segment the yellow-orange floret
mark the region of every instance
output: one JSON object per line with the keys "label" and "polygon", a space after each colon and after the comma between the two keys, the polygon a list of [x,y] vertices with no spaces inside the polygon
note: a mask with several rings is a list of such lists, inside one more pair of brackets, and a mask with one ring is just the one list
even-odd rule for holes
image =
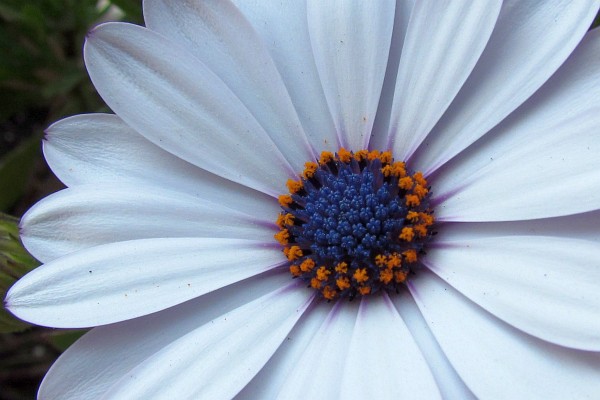
{"label": "yellow-orange floret", "polygon": [[392,152],[390,151],[385,151],[380,154],[380,157],[379,157],[383,165],[384,164],[388,164],[392,162],[393,158]]}
{"label": "yellow-orange floret", "polygon": [[341,277],[336,280],[336,284],[337,286],[340,290],[344,290],[350,288],[351,285],[348,277]]}
{"label": "yellow-orange floret", "polygon": [[434,219],[433,215],[427,213],[421,212],[419,215],[421,220],[426,226],[430,226],[434,223]]}
{"label": "yellow-orange floret", "polygon": [[398,187],[404,190],[408,190],[412,188],[414,183],[412,178],[408,176],[406,176],[398,180]]}
{"label": "yellow-orange floret", "polygon": [[409,211],[407,214],[406,219],[412,222],[417,222],[421,216],[422,213],[420,213],[413,211]]}
{"label": "yellow-orange floret", "polygon": [[406,174],[405,163],[403,162],[397,161],[399,162],[394,162],[392,166],[393,174],[393,175],[401,178],[406,176]]}
{"label": "yellow-orange floret", "polygon": [[348,267],[347,263],[343,262],[339,262],[335,267],[335,271],[339,273],[347,273],[348,269]]}
{"label": "yellow-orange floret", "polygon": [[373,150],[369,152],[367,156],[368,160],[372,161],[379,158],[380,156],[380,151],[378,150]]}
{"label": "yellow-orange floret", "polygon": [[380,267],[385,267],[387,262],[387,256],[379,254],[375,256],[375,264]]}
{"label": "yellow-orange floret", "polygon": [[384,269],[379,272],[379,280],[385,284],[387,284],[393,279],[394,275],[391,269]]}
{"label": "yellow-orange floret", "polygon": [[285,207],[289,207],[292,203],[293,201],[291,195],[287,194],[285,195],[280,195],[278,198],[278,199],[280,206]]}
{"label": "yellow-orange floret", "polygon": [[366,268],[358,268],[360,269],[356,269],[353,275],[354,280],[355,280],[360,283],[365,282],[369,279],[368,274]]}
{"label": "yellow-orange floret", "polygon": [[388,258],[386,265],[388,268],[392,268],[399,267],[401,264],[402,260],[401,256],[397,253],[392,253]]}
{"label": "yellow-orange floret", "polygon": [[345,163],[350,163],[350,162],[352,158],[352,153],[344,148],[340,148],[340,149],[338,152],[338,156],[339,160]]}
{"label": "yellow-orange floret", "polygon": [[411,242],[414,238],[415,234],[414,233],[413,228],[409,227],[404,227],[401,232],[399,236],[399,239],[409,242]]}
{"label": "yellow-orange floret", "polygon": [[425,187],[419,184],[418,184],[413,188],[412,192],[422,200],[428,194],[429,190]]}
{"label": "yellow-orange floret", "polygon": [[413,175],[414,180],[420,185],[424,187],[427,187],[427,182],[425,178],[423,176],[422,172],[419,171],[414,174]]}
{"label": "yellow-orange floret", "polygon": [[420,200],[418,196],[410,194],[406,194],[408,195],[405,195],[405,203],[408,207],[412,207],[419,206],[420,204]]}
{"label": "yellow-orange floret", "polygon": [[288,179],[286,183],[286,185],[288,188],[291,194],[294,194],[298,192],[303,188],[303,184],[301,180],[299,181],[297,181],[292,179]]}
{"label": "yellow-orange floret", "polygon": [[328,300],[330,300],[334,299],[337,295],[337,291],[329,286],[325,286],[322,291],[323,297]]}
{"label": "yellow-orange floret", "polygon": [[370,293],[371,291],[371,287],[367,286],[363,286],[358,289],[358,290],[361,295],[366,295]]}
{"label": "yellow-orange floret", "polygon": [[402,283],[406,280],[407,276],[408,273],[405,271],[395,271],[394,274],[395,281],[398,283]]}
{"label": "yellow-orange floret", "polygon": [[319,164],[323,165],[334,160],[334,154],[331,152],[327,151],[323,151],[320,156],[319,160]]}
{"label": "yellow-orange floret", "polygon": [[408,249],[410,250],[407,250],[402,253],[404,255],[406,263],[412,263],[417,261],[417,254],[416,250],[412,249]]}
{"label": "yellow-orange floret", "polygon": [[274,237],[280,244],[284,245],[288,244],[289,236],[290,236],[288,230],[286,229],[282,229],[282,230],[274,235]]}
{"label": "yellow-orange floret", "polygon": [[360,150],[354,153],[354,158],[358,161],[366,160],[368,158],[369,152],[366,150]]}
{"label": "yellow-orange floret", "polygon": [[324,281],[328,279],[328,277],[331,273],[330,269],[329,271],[325,266],[320,266],[317,270],[316,274],[316,278],[320,281]]}
{"label": "yellow-orange floret", "polygon": [[427,235],[428,231],[426,226],[421,224],[419,225],[414,225],[413,228],[418,237],[424,237]]}
{"label": "yellow-orange floret", "polygon": [[284,253],[288,259],[288,260],[292,261],[297,259],[303,256],[303,253],[299,246],[293,246],[284,248]]}
{"label": "yellow-orange floret", "polygon": [[309,258],[307,258],[300,264],[300,268],[302,272],[308,272],[312,270],[315,266],[315,263],[313,259]]}
{"label": "yellow-orange floret", "polygon": [[313,177],[318,168],[318,164],[315,162],[306,162],[305,164],[305,168],[303,172],[303,176],[305,179],[309,179]]}
{"label": "yellow-orange floret", "polygon": [[298,265],[292,264],[289,268],[292,275],[292,276],[297,277],[301,275],[300,268]]}
{"label": "yellow-orange floret", "polygon": [[294,217],[292,214],[288,213],[282,214],[284,213],[280,214],[279,213],[276,223],[279,228],[284,228],[285,226],[289,226],[293,225],[294,221]]}
{"label": "yellow-orange floret", "polygon": [[321,287],[322,283],[322,281],[320,281],[316,278],[312,278],[310,282],[311,287],[314,289],[319,289]]}

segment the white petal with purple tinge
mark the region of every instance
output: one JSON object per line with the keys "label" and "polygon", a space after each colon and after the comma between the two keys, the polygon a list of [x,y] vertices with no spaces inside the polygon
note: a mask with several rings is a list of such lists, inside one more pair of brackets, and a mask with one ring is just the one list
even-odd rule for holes
{"label": "white petal with purple tinge", "polygon": [[[41,385],[38,395],[40,399],[50,400],[101,399],[109,388],[124,377],[133,369],[151,356],[178,339],[232,310],[274,291],[289,283],[289,272],[281,271],[276,273],[266,273],[238,282],[184,303],[153,314],[114,324],[94,328],[78,340],[63,353],[49,371]],[[71,384],[65,385],[66,379]]]}
{"label": "white petal with purple tinge", "polygon": [[317,68],[342,146],[355,151],[366,148],[369,142],[383,83],[389,53],[395,12],[395,1],[387,0],[358,2],[308,0],[307,5],[308,25]]}
{"label": "white petal with purple tinge", "polygon": [[242,306],[208,323],[180,338],[144,361],[113,386],[105,396],[112,398],[175,398],[204,399],[231,398],[241,390],[260,370],[281,344],[312,301],[313,291],[299,290],[297,282]]}
{"label": "white petal with purple tinge", "polygon": [[446,236],[441,238],[430,248],[424,262],[435,273],[477,304],[508,323],[536,337],[564,346],[600,352],[600,294],[597,284],[600,280],[600,254],[597,243],[591,241],[540,236],[519,236],[453,241],[451,231],[446,231]]}
{"label": "white petal with purple tinge", "polygon": [[183,159],[218,175],[272,195],[279,194],[287,178],[293,177],[295,172],[265,131],[242,103],[220,79],[195,57],[175,43],[148,29],[123,23],[107,23],[95,28],[89,35],[84,48],[86,66],[96,88],[106,102],[125,122],[154,143]]}
{"label": "white petal with purple tinge", "polygon": [[220,177],[187,162],[153,144],[126,124],[117,115],[107,114],[84,114],[66,118],[51,125],[46,131],[46,139],[43,143],[44,155],[52,170],[62,182],[69,186],[94,183],[116,182],[120,185],[131,182],[171,189],[217,202],[232,198],[244,199],[236,202],[239,211],[252,212],[257,209],[271,208],[272,197]]}
{"label": "white petal with purple tinge", "polygon": [[406,398],[441,399],[441,395],[425,360],[405,324],[387,295],[384,293],[380,296],[368,296],[362,298],[347,355],[339,398],[343,399],[372,397],[379,400],[391,400]]}
{"label": "white petal with purple tinge", "polygon": [[324,150],[335,151],[339,148],[338,137],[323,91],[316,67],[308,30],[308,21],[306,17],[306,1],[244,0],[232,0],[252,24],[254,29],[259,33],[271,55],[282,77],[305,131],[316,152]]}
{"label": "white petal with purple tinge", "polygon": [[274,64],[260,37],[240,12],[230,1],[220,0],[207,0],[201,1],[181,0],[177,1],[153,0],[144,2],[144,16],[147,27],[166,36],[186,49],[201,61],[224,82],[249,110],[280,150],[295,170],[300,170],[306,161],[315,159],[286,89]]}
{"label": "white petal with purple tinge", "polygon": [[327,318],[313,338],[300,359],[295,363],[276,398],[281,399],[293,399],[297,398],[312,399],[328,399],[339,398],[345,361],[351,338],[353,328],[356,318],[358,305],[349,303],[343,299],[337,302],[331,309]]}
{"label": "white petal with purple tinge", "polygon": [[434,171],[487,132],[518,107],[550,77],[566,59],[584,35],[596,14],[600,2],[593,0],[570,1],[566,0],[546,0],[533,2],[518,0],[506,0],[503,4],[496,26],[486,48],[471,74],[442,118],[427,138],[417,154],[414,167],[428,174]]}
{"label": "white petal with purple tinge", "polygon": [[278,212],[276,201],[269,202],[274,208],[263,213],[259,208],[252,215],[237,210],[237,204],[245,200],[239,197],[225,197],[218,203],[173,191],[144,185],[130,184],[122,187],[112,184],[92,184],[72,187],[51,195],[39,202],[28,211],[21,220],[21,237],[25,246],[37,259],[46,262],[69,253],[102,244],[130,240],[148,238],[198,237],[219,238],[238,238],[271,241],[276,230],[272,221]]}
{"label": "white petal with purple tinge", "polygon": [[391,148],[398,160],[408,160],[442,115],[468,76],[482,52],[491,34],[500,10],[501,1],[489,1],[474,3],[469,0],[421,0],[416,3],[409,24],[401,55],[391,116],[389,138],[385,148]]}
{"label": "white petal with purple tinge", "polygon": [[423,270],[411,285],[411,291],[425,318],[447,356],[464,381],[478,398],[513,399],[534,397],[541,399],[595,399],[600,391],[600,353],[579,351],[555,345],[530,336],[506,324],[467,299],[429,271]]}
{"label": "white petal with purple tinge", "polygon": [[6,307],[20,318],[42,326],[65,327],[89,327],[122,321],[156,312],[281,265],[284,259],[279,248],[265,247],[264,242],[236,239],[182,238],[161,238],[112,243],[75,252],[37,268],[18,281],[9,291],[6,298]]}
{"label": "white petal with purple tinge", "polygon": [[492,132],[490,138],[484,138],[483,142],[448,164],[432,182],[434,189],[433,202],[440,204],[435,208],[439,221],[496,221],[529,219],[559,216],[600,209],[600,191],[589,189],[600,186],[600,72],[595,63],[600,57],[600,29],[590,33],[556,74],[527,102]]}

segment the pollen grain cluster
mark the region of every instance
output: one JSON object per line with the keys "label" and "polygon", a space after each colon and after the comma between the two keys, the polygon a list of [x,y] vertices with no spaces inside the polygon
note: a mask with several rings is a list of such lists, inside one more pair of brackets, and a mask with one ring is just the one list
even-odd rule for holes
{"label": "pollen grain cluster", "polygon": [[279,196],[279,200],[282,210],[277,219],[278,232],[273,236],[282,245],[292,276],[305,281],[307,285],[319,291],[323,298],[331,300],[341,297],[353,298],[357,296],[375,293],[381,290],[397,290],[416,267],[424,246],[432,235],[431,229],[434,223],[433,211],[428,204],[430,189],[422,173],[408,171],[404,162],[393,161],[391,152],[369,151],[365,150],[351,152],[341,148],[338,153],[322,152],[318,161],[305,163],[305,168],[298,180],[288,180],[287,185],[290,193]]}

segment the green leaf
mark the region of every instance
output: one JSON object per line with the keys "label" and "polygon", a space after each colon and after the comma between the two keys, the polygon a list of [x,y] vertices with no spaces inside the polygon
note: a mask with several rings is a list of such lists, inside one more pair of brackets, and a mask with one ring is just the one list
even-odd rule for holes
{"label": "green leaf", "polygon": [[33,137],[24,142],[0,159],[0,211],[6,211],[23,195],[39,151],[41,145],[39,135],[34,135]]}
{"label": "green leaf", "polygon": [[[23,248],[18,235],[18,219],[2,213],[0,213],[0,296],[3,300],[7,292],[12,285],[20,278],[40,264]],[[21,331],[29,327],[30,325],[13,317],[3,306],[0,310],[0,333],[13,332]]]}

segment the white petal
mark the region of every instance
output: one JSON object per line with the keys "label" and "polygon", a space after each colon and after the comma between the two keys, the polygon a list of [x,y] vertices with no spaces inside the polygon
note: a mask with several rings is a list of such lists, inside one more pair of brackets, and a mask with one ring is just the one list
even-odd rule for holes
{"label": "white petal", "polygon": [[597,0],[568,1],[560,0],[548,0],[533,2],[517,0],[508,0],[504,3],[494,31],[483,53],[473,71],[444,115],[428,137],[417,154],[414,167],[429,174],[486,133],[519,106],[541,86],[562,64],[582,38],[592,21],[598,8]]}
{"label": "white petal", "polygon": [[471,151],[449,164],[433,183],[435,194],[434,202],[442,201],[436,209],[440,221],[496,221],[540,218],[566,215],[600,209],[600,191],[592,189],[600,187],[600,97],[600,71],[597,67],[597,61],[600,56],[600,30],[589,34],[561,69],[524,105],[494,130],[493,135]]}
{"label": "white petal", "polygon": [[282,387],[282,391],[278,394],[277,399],[339,399],[341,380],[344,366],[352,331],[356,318],[358,308],[356,303],[349,303],[345,300],[339,300],[332,308],[327,319],[323,323],[320,329],[313,337],[308,347],[300,359],[295,364]]}
{"label": "white petal", "polygon": [[331,309],[331,304],[324,302],[320,302],[316,301],[293,328],[277,351],[269,361],[244,389],[236,396],[236,400],[249,399],[275,399],[285,383],[285,379],[291,372],[300,358],[308,348],[313,337],[323,323]]}
{"label": "white petal", "polygon": [[441,224],[436,227],[439,233],[438,239],[444,238],[448,235],[452,235],[452,240],[470,240],[476,238],[518,235],[524,236],[530,235],[562,237],[595,241],[600,245],[600,209],[596,211],[580,214],[551,218],[519,221],[497,222],[463,223],[445,223]]}
{"label": "white petal", "polygon": [[325,98],[315,63],[309,35],[306,14],[306,1],[240,0],[232,0],[238,7],[260,35],[269,51],[282,77],[305,131],[313,147],[317,152],[322,150],[337,151],[339,146],[337,133]]}
{"label": "white petal", "polygon": [[155,145],[136,132],[115,115],[109,114],[88,114],[69,117],[52,124],[46,131],[46,139],[43,144],[45,158],[54,173],[68,186],[90,183],[117,182],[130,182],[148,184],[173,189],[192,195],[197,195],[209,200],[220,201],[224,198],[238,199],[236,206],[240,211],[254,210],[269,202],[271,197],[208,172],[184,161]]}
{"label": "white petal", "polygon": [[124,121],[151,141],[166,150],[191,163],[223,177],[273,195],[279,194],[287,178],[294,176],[294,171],[257,121],[225,84],[194,56],[157,33],[138,26],[121,23],[107,23],[91,31],[84,47],[84,55],[89,74],[95,86],[105,101]]}
{"label": "white petal", "polygon": [[105,395],[110,398],[189,398],[204,399],[231,398],[241,390],[264,365],[285,339],[287,335],[310,304],[314,295],[314,291],[301,288],[295,283],[282,289],[264,296],[250,303],[240,307],[210,322],[184,336],[158,352],[131,371]]}
{"label": "white petal", "polygon": [[316,63],[329,107],[332,113],[342,146],[354,150],[359,150],[367,147],[376,113],[386,69],[394,21],[395,1],[387,0],[372,2],[357,2],[308,0],[307,9],[309,30]]}
{"label": "white petal", "polygon": [[341,388],[340,398],[374,398],[383,400],[387,399],[412,398],[434,399],[441,398],[440,393],[426,362],[402,319],[387,295],[384,294],[379,298],[364,297],[361,301],[356,322],[348,351]]}
{"label": "white petal", "polygon": [[497,319],[461,295],[430,272],[424,270],[419,272],[418,278],[412,281],[411,290],[425,318],[444,351],[462,378],[478,398],[518,399],[523,398],[556,399],[595,399],[600,391],[600,353],[586,352],[565,348],[542,341],[521,332]]}
{"label": "white petal", "polygon": [[39,325],[58,327],[84,327],[101,325],[125,320],[156,312],[273,268],[279,265],[285,260],[279,249],[266,247],[262,242],[236,239],[180,238],[172,239],[162,238],[120,242],[99,246],[73,253],[38,267],[20,280],[9,291],[6,298],[6,307],[20,318]]}
{"label": "white petal", "polygon": [[600,254],[597,243],[583,240],[537,236],[512,236],[458,241],[439,239],[429,248],[424,263],[439,276],[477,304],[508,323],[534,336],[563,346],[600,352],[600,261]]}
{"label": "white petal", "polygon": [[258,209],[252,215],[240,212],[234,208],[239,199],[225,197],[218,203],[205,200],[173,191],[142,185],[129,184],[120,188],[113,184],[76,186],[51,195],[36,204],[24,216],[21,222],[21,237],[27,249],[39,260],[46,262],[69,253],[98,245],[114,242],[147,238],[201,237],[218,238],[239,238],[272,241],[275,228],[272,222],[278,211],[276,201],[270,201],[272,208],[269,213],[262,213]]}
{"label": "white petal", "polygon": [[200,60],[226,84],[248,109],[267,133],[296,171],[300,171],[306,161],[315,159],[290,98],[278,72],[268,52],[257,33],[250,24],[230,1],[216,0],[199,2],[190,0],[178,1],[153,0],[144,2],[144,16],[147,27],[162,34],[181,45]]}
{"label": "white petal", "polygon": [[393,100],[396,83],[397,74],[403,47],[410,18],[415,1],[413,0],[397,0],[396,5],[395,16],[387,68],[386,71],[376,116],[374,123],[371,137],[369,141],[369,149],[389,149],[389,145],[388,134]]}
{"label": "white petal", "polygon": [[474,3],[469,0],[427,0],[416,2],[409,24],[399,66],[391,118],[388,146],[399,160],[407,160],[423,140],[439,119],[471,72],[483,50],[492,32],[502,4],[499,0]]}
{"label": "white petal", "polygon": [[440,346],[427,324],[414,299],[408,290],[400,290],[397,294],[391,297],[400,315],[418,346],[421,353],[425,359],[430,370],[434,377],[440,392],[445,399],[476,400],[475,396],[466,386],[449,361]]}
{"label": "white petal", "polygon": [[163,311],[135,319],[93,329],[65,351],[51,368],[41,385],[38,398],[55,400],[90,399],[101,398],[110,387],[143,361],[186,334],[232,310],[252,301],[289,283],[290,277],[288,270],[276,274],[270,273],[262,274],[223,288]]}

